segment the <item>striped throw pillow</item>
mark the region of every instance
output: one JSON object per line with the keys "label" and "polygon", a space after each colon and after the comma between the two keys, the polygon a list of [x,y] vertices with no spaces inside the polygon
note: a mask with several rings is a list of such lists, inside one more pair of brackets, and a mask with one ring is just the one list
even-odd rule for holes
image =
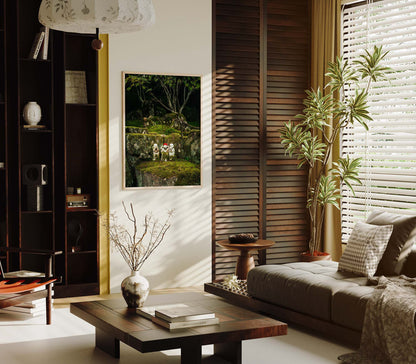
{"label": "striped throw pillow", "polygon": [[361,275],[370,277],[374,275],[392,233],[393,225],[373,225],[361,222],[358,222],[354,227],[342,256],[339,263],[339,270],[352,272]]}

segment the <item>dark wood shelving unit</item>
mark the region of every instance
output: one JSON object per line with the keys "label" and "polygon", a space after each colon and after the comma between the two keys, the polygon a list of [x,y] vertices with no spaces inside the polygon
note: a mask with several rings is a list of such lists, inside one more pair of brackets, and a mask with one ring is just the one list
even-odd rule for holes
{"label": "dark wood shelving unit", "polygon": [[[65,253],[54,259],[54,274],[63,278],[62,282],[55,285],[55,298],[99,293],[98,206],[98,133],[97,110],[97,53],[89,46],[94,36],[50,31],[48,59],[28,59],[35,35],[41,28],[37,15],[41,0],[0,0],[0,161],[5,164],[0,169],[0,246],[61,250]],[[66,103],[65,71],[85,71],[88,97],[88,104]],[[18,253],[9,253],[0,258],[8,270],[28,269],[37,271],[43,269],[43,262],[40,258]],[[29,129],[24,127],[23,108],[30,100],[40,104],[42,115],[39,125],[45,125],[44,129]],[[87,208],[67,209],[66,197],[69,187],[81,188],[82,192],[90,195],[90,204]],[[39,187],[32,187],[40,182],[33,176],[34,171],[42,175],[45,164],[47,169],[47,183]],[[78,252],[71,252],[76,242]]]}
{"label": "dark wood shelving unit", "polygon": [[[6,243],[8,239],[8,232],[7,226],[9,221],[8,216],[8,183],[7,158],[8,156],[7,151],[8,147],[7,134],[7,110],[6,106],[7,98],[7,88],[6,55],[7,57],[6,47],[5,30],[4,32],[5,20],[5,4],[4,0],[0,0],[0,80],[0,163],[2,163],[0,169],[0,243]],[[2,253],[0,256],[0,260],[2,261],[4,268],[8,269],[7,255]]]}

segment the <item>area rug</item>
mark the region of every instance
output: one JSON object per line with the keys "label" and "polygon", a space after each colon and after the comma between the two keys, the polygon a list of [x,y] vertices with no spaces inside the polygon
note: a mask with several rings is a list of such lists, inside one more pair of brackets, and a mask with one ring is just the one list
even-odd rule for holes
{"label": "area rug", "polygon": [[[19,319],[10,315],[0,314],[0,348],[1,358],[0,363],[9,364],[75,364],[180,364],[180,350],[173,350],[143,354],[122,343],[120,347],[121,351],[120,359],[113,358],[95,347],[95,331],[94,327],[70,313],[68,308],[60,308],[53,311],[53,324],[48,326],[44,324],[44,317],[38,317],[27,320]],[[338,363],[337,357],[351,349],[309,334],[289,325],[289,335],[252,340],[243,341],[243,364],[333,364]],[[212,345],[203,346],[203,364],[225,364],[220,358],[212,357],[213,349]]]}

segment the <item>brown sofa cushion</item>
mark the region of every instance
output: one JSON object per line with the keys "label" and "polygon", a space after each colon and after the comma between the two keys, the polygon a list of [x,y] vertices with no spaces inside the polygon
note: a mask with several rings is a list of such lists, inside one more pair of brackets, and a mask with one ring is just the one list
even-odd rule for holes
{"label": "brown sofa cushion", "polygon": [[404,263],[411,250],[416,238],[416,216],[396,214],[376,210],[371,213],[366,222],[373,225],[393,225],[393,230],[385,251],[377,268],[375,275],[379,276],[380,275],[391,276],[400,274]]}
{"label": "brown sofa cushion", "polygon": [[357,330],[362,330],[365,315],[366,305],[376,286],[355,286],[353,287],[348,287],[335,292],[333,296],[331,318],[334,323],[346,327]]}
{"label": "brown sofa cushion", "polygon": [[247,282],[247,286],[249,295],[258,299],[284,307],[318,318],[329,321],[331,320],[331,307],[334,293],[340,290],[350,287],[355,287],[366,283],[367,279],[363,277],[358,277],[353,273],[337,271],[339,265],[335,262],[329,261],[320,261],[322,262],[301,263],[303,262],[278,265],[265,265],[254,268],[248,273]]}

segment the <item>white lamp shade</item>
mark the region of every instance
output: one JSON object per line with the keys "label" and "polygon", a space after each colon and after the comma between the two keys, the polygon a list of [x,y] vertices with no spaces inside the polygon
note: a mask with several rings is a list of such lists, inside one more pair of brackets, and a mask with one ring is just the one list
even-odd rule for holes
{"label": "white lamp shade", "polygon": [[42,0],[39,11],[39,22],[49,28],[66,32],[85,33],[95,33],[97,28],[102,33],[121,33],[138,31],[153,24],[155,19],[155,15],[152,0],[68,0],[64,1],[60,0]]}

